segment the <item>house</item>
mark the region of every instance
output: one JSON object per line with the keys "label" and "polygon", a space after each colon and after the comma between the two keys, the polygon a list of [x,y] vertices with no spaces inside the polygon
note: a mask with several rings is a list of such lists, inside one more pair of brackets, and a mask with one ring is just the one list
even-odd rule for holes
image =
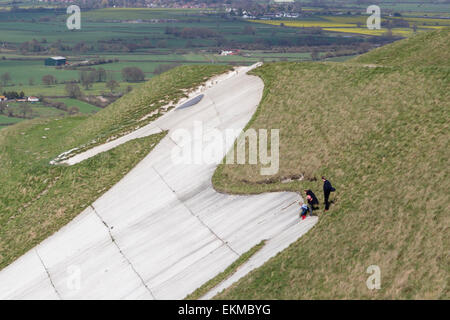
{"label": "house", "polygon": [[220,54],[221,56],[225,56],[233,54],[232,53],[232,51],[222,50]]}
{"label": "house", "polygon": [[0,96],[0,101],[6,101],[7,99],[5,96],[1,95]]}
{"label": "house", "polygon": [[56,66],[65,65],[67,61],[68,60],[64,57],[60,56],[54,56],[56,57],[52,57],[45,59],[45,65],[48,66]]}
{"label": "house", "polygon": [[222,50],[220,54],[222,56],[234,55],[238,55],[239,54],[239,50]]}
{"label": "house", "polygon": [[28,103],[29,102],[39,102],[39,98],[38,97],[30,96],[27,98]]}

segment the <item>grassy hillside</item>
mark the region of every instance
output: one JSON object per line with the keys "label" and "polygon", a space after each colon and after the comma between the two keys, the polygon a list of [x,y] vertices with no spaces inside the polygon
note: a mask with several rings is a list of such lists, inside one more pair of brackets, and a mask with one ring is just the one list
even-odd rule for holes
{"label": "grassy hillside", "polygon": [[183,95],[182,89],[196,86],[208,77],[226,70],[224,66],[199,66],[178,68],[153,79],[96,114],[89,117],[81,116],[56,119],[38,119],[24,122],[2,129],[0,135],[0,270],[67,223],[123,177],[132,168],[160,141],[164,133],[132,141],[71,167],[49,165],[49,161],[55,158],[58,154],[93,140],[102,140],[113,134],[119,134],[129,127],[139,125],[141,117],[156,109],[159,105]]}
{"label": "grassy hillside", "polygon": [[[346,65],[326,63],[274,63],[259,68],[254,72],[264,80],[265,88],[263,99],[249,127],[256,128],[280,128],[280,172],[269,180],[259,175],[259,166],[221,165],[212,179],[218,190],[236,193],[254,193],[266,191],[285,190],[299,191],[310,187],[323,202],[321,175],[327,176],[337,190],[330,211],[324,213],[322,203],[319,212],[320,221],[310,232],[265,264],[216,297],[221,299],[409,299],[450,298],[448,289],[449,273],[449,169],[450,78],[447,68],[419,68],[403,66],[373,68],[362,64]],[[449,49],[448,33],[437,32],[426,36],[432,38],[432,45],[424,41],[420,52],[429,51],[429,58],[447,54]],[[369,60],[371,56],[390,56],[392,61],[397,61],[395,48],[404,47],[404,42],[377,51],[357,60],[366,63],[386,63],[386,60]],[[371,265],[378,265],[381,270],[381,289],[372,291],[366,287],[367,269]],[[303,175],[305,180],[286,184],[280,180],[293,175]],[[407,40],[415,43],[425,38],[421,35],[416,39]],[[420,53],[415,56],[420,62],[424,56]],[[424,64],[410,60],[412,66]],[[442,44],[435,41],[436,37],[441,38]]]}
{"label": "grassy hillside", "polygon": [[354,62],[375,64],[382,65],[422,66],[429,66],[450,67],[450,61],[449,43],[450,39],[450,28],[448,27],[443,29],[420,34],[414,37],[408,38],[387,46],[379,48],[354,59]]}

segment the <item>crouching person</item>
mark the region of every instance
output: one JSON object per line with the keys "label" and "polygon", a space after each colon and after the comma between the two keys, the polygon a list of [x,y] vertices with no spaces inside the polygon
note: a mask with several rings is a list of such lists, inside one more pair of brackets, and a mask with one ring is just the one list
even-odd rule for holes
{"label": "crouching person", "polygon": [[309,207],[307,205],[300,201],[299,204],[301,208],[300,216],[303,221],[305,219],[307,214],[309,210]]}

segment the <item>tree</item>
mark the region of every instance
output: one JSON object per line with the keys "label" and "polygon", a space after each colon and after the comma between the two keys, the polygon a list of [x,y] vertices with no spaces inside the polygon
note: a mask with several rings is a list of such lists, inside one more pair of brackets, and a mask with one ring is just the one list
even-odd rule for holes
{"label": "tree", "polygon": [[313,61],[315,61],[319,60],[320,56],[319,55],[319,51],[316,49],[314,49],[311,54],[311,57]]}
{"label": "tree", "polygon": [[116,88],[120,86],[118,82],[116,80],[112,79],[110,80],[106,83],[106,87],[111,91],[112,94]]}
{"label": "tree", "polygon": [[18,92],[14,91],[10,91],[8,92],[4,92],[3,95],[6,96],[7,99],[16,99],[20,98],[20,96]]}
{"label": "tree", "polygon": [[77,84],[73,83],[67,83],[65,86],[65,90],[68,96],[72,98],[79,98],[83,95],[80,88]]}
{"label": "tree", "polygon": [[29,78],[28,82],[30,86],[33,86],[34,84],[34,79],[33,78]]}
{"label": "tree", "polygon": [[75,106],[73,106],[69,108],[68,111],[69,114],[72,115],[79,113],[79,108]]}
{"label": "tree", "polygon": [[107,78],[107,74],[105,69],[100,67],[97,71],[97,82],[105,82]]}
{"label": "tree", "polygon": [[86,71],[82,71],[80,74],[80,81],[81,83],[84,87],[87,90],[92,87],[96,74],[91,72]]}
{"label": "tree", "polygon": [[3,86],[5,86],[9,83],[8,82],[12,80],[11,76],[10,76],[9,72],[5,72],[7,73],[3,73],[0,78],[1,78],[1,79]]}
{"label": "tree", "polygon": [[50,75],[45,75],[42,77],[42,81],[45,85],[49,86],[52,85],[56,83],[56,80],[54,76]]}
{"label": "tree", "polygon": [[140,68],[136,67],[126,67],[122,69],[122,76],[125,81],[130,82],[135,82],[142,81],[145,79],[145,75],[143,71]]}
{"label": "tree", "polygon": [[24,103],[20,105],[19,110],[20,113],[25,119],[27,115],[32,113],[32,109],[28,104]]}
{"label": "tree", "polygon": [[158,41],[156,45],[157,45],[158,48],[167,48],[168,44],[166,40],[162,40]]}
{"label": "tree", "polygon": [[391,28],[387,28],[389,29],[385,32],[384,36],[388,38],[392,38],[393,37],[393,33]]}
{"label": "tree", "polygon": [[251,26],[247,25],[244,27],[243,34],[250,35],[255,35],[255,29]]}
{"label": "tree", "polygon": [[0,114],[5,114],[7,110],[7,104],[5,102],[1,101],[0,102]]}

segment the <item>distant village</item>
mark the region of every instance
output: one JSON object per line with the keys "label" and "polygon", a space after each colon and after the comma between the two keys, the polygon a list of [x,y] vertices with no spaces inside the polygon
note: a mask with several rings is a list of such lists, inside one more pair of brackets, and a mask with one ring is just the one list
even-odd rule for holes
{"label": "distant village", "polygon": [[41,100],[37,97],[33,96],[25,96],[17,98],[8,99],[8,97],[4,95],[0,95],[0,101],[2,102],[6,101],[21,102],[30,102],[35,103],[33,102],[38,102]]}

